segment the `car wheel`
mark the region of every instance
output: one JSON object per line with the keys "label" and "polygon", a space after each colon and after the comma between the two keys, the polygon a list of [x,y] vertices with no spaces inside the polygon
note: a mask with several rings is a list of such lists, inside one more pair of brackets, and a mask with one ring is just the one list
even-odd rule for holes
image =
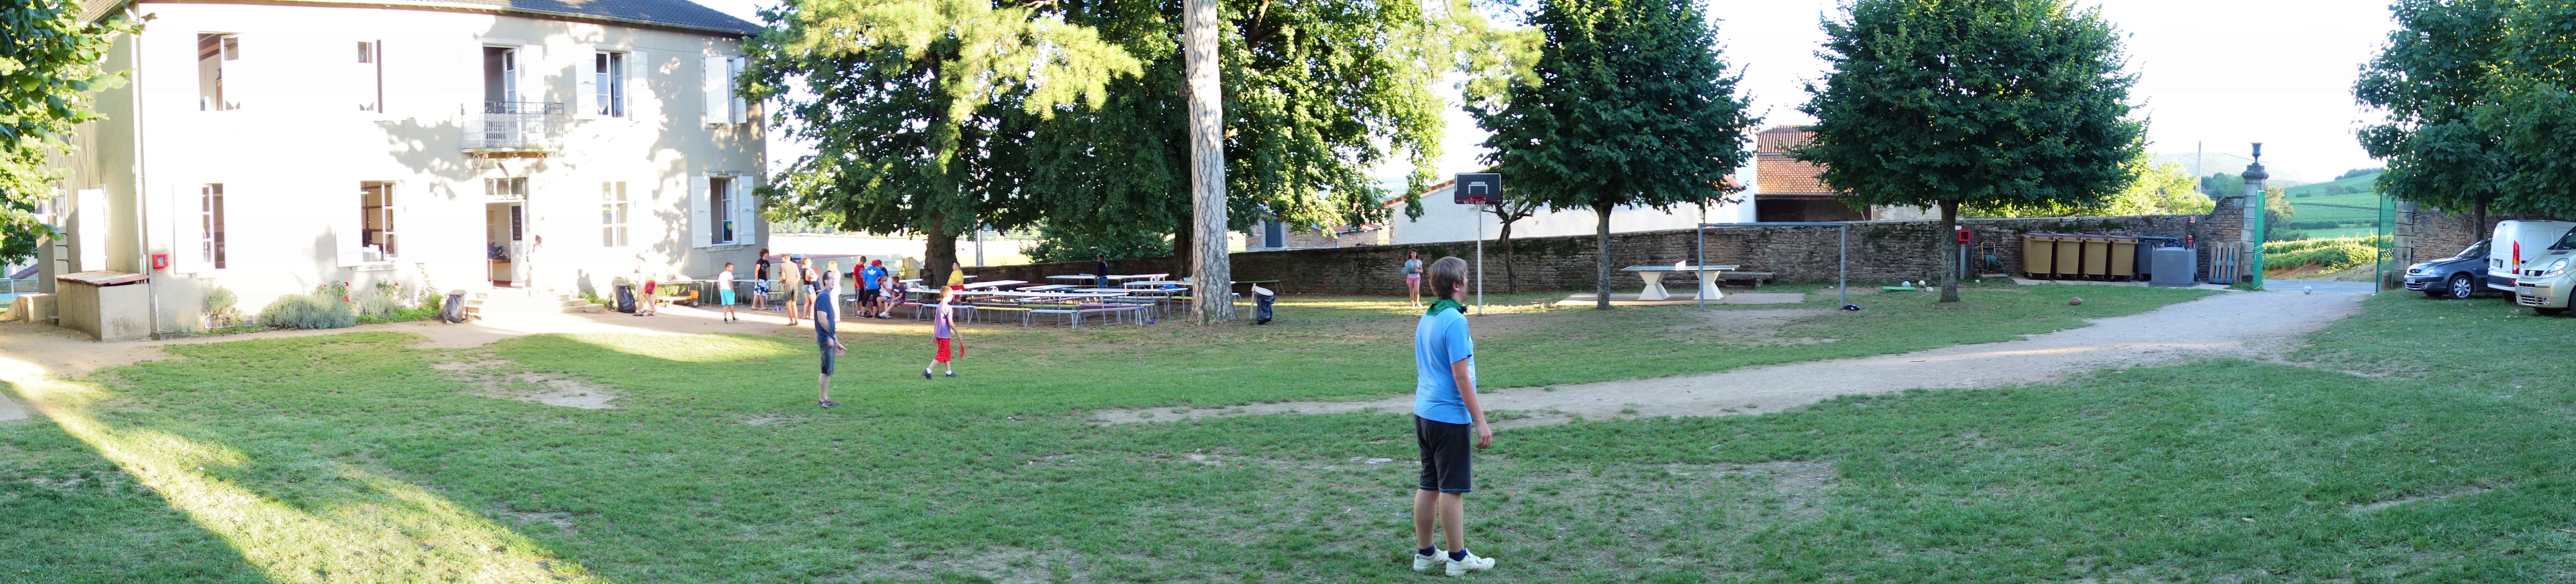
{"label": "car wheel", "polygon": [[2447,298],[2464,300],[2471,298],[2475,290],[2475,284],[2470,276],[2465,274],[2456,274],[2447,283]]}

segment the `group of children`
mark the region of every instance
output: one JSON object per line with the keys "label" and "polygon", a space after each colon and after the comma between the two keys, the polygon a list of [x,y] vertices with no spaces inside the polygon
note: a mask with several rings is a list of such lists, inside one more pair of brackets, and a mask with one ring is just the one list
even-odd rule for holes
{"label": "group of children", "polygon": [[[1472,341],[1462,302],[1468,284],[1466,261],[1448,256],[1424,266],[1416,255],[1404,265],[1408,284],[1427,279],[1435,299],[1418,321],[1414,342],[1417,372],[1413,422],[1421,468],[1412,508],[1417,546],[1411,567],[1416,571],[1439,569],[1452,576],[1493,568],[1495,560],[1473,554],[1464,544],[1464,495],[1472,490],[1472,450],[1491,448],[1494,435],[1476,392]],[[836,358],[847,352],[837,335],[838,264],[831,261],[818,272],[802,257],[791,257],[779,274],[778,282],[797,292],[786,310],[793,327],[798,305],[809,307],[821,358],[818,380],[818,407],[838,407],[828,394]],[[963,288],[962,266],[952,265],[948,284],[940,288],[931,320],[935,347],[930,365],[921,372],[925,379],[936,379],[935,369],[945,365],[947,377],[957,377],[952,361],[963,353],[951,306]],[[863,287],[858,298],[863,315],[890,318],[890,306],[903,300],[901,290],[881,263],[872,262],[857,274],[858,281],[878,283]],[[718,277],[727,321],[736,320],[730,288],[732,264]],[[770,281],[755,276],[755,309],[764,305]],[[770,267],[765,248],[757,276],[767,276]]]}

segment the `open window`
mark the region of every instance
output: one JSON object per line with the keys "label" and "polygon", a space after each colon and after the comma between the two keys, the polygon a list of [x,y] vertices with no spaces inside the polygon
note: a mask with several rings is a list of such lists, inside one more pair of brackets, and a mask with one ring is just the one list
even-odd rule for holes
{"label": "open window", "polygon": [[175,223],[176,230],[171,257],[175,273],[203,273],[228,267],[224,186],[219,182],[177,187],[172,192],[172,208],[185,210]]}
{"label": "open window", "polygon": [[519,52],[516,48],[484,46],[482,60],[484,113],[511,113],[511,103],[520,101],[518,84],[519,78]]}
{"label": "open window", "polygon": [[710,218],[709,225],[713,230],[710,239],[710,245],[736,244],[735,197],[733,191],[734,178],[728,177],[710,177],[707,211]]}
{"label": "open window", "polygon": [[366,261],[390,260],[398,254],[394,183],[383,181],[365,181],[361,183],[360,220],[360,247],[372,250],[375,257]]}
{"label": "open window", "polygon": [[226,72],[232,62],[238,60],[241,54],[237,36],[233,34],[217,33],[200,33],[198,37],[199,107],[201,111],[220,111],[240,108],[237,97],[228,92]]}
{"label": "open window", "polygon": [[620,118],[629,117],[628,81],[629,53],[616,51],[598,51],[594,53],[583,77],[581,107],[586,114],[593,117]]}

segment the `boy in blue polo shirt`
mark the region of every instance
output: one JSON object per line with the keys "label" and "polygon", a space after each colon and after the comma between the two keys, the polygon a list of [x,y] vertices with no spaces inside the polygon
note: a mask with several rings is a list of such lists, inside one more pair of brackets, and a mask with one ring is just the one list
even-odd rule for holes
{"label": "boy in blue polo shirt", "polygon": [[[1417,381],[1414,422],[1422,467],[1413,509],[1417,547],[1412,568],[1420,572],[1444,564],[1450,577],[1493,567],[1494,559],[1473,555],[1464,545],[1463,495],[1472,490],[1470,435],[1475,449],[1489,448],[1493,437],[1474,387],[1473,343],[1460,301],[1466,289],[1466,262],[1453,256],[1441,258],[1427,269],[1437,299],[1419,321],[1415,338]],[[1432,542],[1435,519],[1444,532],[1449,551],[1444,552]]]}

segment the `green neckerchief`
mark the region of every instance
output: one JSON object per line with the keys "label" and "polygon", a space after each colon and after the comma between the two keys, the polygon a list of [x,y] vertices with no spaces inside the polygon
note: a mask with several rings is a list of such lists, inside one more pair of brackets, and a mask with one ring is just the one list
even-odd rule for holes
{"label": "green neckerchief", "polygon": [[1423,315],[1430,316],[1438,314],[1443,309],[1451,309],[1458,310],[1462,315],[1464,314],[1463,305],[1453,300],[1445,298],[1441,298],[1434,301]]}

